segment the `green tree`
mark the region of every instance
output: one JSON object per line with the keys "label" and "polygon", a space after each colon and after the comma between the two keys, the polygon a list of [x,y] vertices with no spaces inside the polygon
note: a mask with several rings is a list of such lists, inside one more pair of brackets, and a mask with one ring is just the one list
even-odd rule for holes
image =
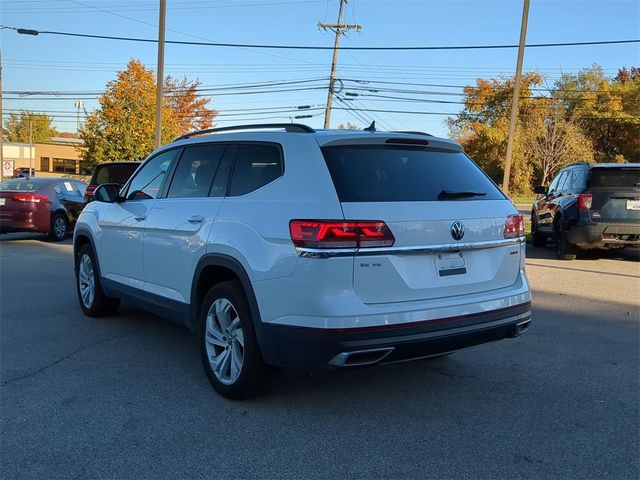
{"label": "green tree", "polygon": [[[80,137],[84,142],[84,146],[79,148],[81,157],[89,165],[106,162],[131,160],[144,158],[154,150],[155,126],[156,83],[154,71],[146,68],[139,60],[131,59],[125,71],[118,71],[116,79],[107,83],[106,91],[99,99],[99,107],[88,115],[80,131]],[[179,81],[169,77],[166,82],[167,89],[162,110],[162,122],[161,143],[168,143],[179,135],[194,128],[205,128],[211,125],[216,112],[207,108],[208,99],[197,98],[196,91],[199,81],[191,82],[185,79]]]}
{"label": "green tree", "polygon": [[44,114],[23,111],[18,114],[11,113],[5,127],[9,141],[15,142],[30,143],[30,137],[33,143],[45,143],[58,133],[52,125],[52,118]]}
{"label": "green tree", "polygon": [[553,96],[562,102],[566,110],[566,115],[579,121],[583,130],[594,146],[594,158],[599,162],[640,161],[640,76],[637,68],[631,67],[630,72],[625,68],[621,69],[615,79],[607,78],[600,66],[594,65],[575,74],[564,74],[556,83],[553,90]]}

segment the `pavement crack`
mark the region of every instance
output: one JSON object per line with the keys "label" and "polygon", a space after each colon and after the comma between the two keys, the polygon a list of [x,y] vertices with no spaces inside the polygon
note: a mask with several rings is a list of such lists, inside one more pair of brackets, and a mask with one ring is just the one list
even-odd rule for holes
{"label": "pavement crack", "polygon": [[19,377],[5,381],[0,384],[0,388],[34,376],[66,360],[87,349],[106,343],[124,338],[138,334],[142,330],[142,325],[138,325],[138,327],[132,332],[108,338],[89,344],[80,347],[72,352],[67,354],[44,366],[34,371]]}

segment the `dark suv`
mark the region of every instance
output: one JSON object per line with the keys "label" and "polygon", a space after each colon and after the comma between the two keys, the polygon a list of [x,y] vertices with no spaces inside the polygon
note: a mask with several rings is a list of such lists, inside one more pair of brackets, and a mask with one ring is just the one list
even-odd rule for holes
{"label": "dark suv", "polygon": [[630,246],[640,247],[640,164],[591,164],[580,162],[569,165],[561,170],[548,187],[536,187],[535,192],[543,196],[533,203],[531,229],[534,246],[543,247],[549,238],[555,241],[558,258],[564,260],[574,260],[579,249],[612,248]]}
{"label": "dark suv", "polygon": [[86,189],[84,198],[86,203],[93,201],[93,192],[99,184],[116,183],[121,187],[125,184],[141,163],[138,161],[132,161],[130,162],[117,162],[101,163],[96,166],[90,181]]}

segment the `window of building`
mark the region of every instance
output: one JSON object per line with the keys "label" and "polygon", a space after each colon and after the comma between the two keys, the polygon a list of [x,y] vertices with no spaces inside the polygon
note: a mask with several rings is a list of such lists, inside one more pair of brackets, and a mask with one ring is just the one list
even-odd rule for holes
{"label": "window of building", "polygon": [[41,171],[45,172],[49,172],[49,168],[50,161],[49,157],[41,157],[40,170]]}
{"label": "window of building", "polygon": [[57,173],[67,173],[76,174],[76,169],[77,161],[70,159],[65,159],[53,158],[53,171]]}

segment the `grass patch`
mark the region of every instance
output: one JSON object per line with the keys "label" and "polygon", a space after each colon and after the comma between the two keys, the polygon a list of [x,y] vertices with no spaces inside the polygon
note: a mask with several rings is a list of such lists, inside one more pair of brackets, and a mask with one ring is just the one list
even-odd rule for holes
{"label": "grass patch", "polygon": [[514,195],[510,197],[513,203],[518,204],[525,204],[530,205],[537,199],[537,195]]}
{"label": "grass patch", "polygon": [[526,242],[530,244],[532,243],[531,228],[531,223],[530,221],[526,221],[525,224],[525,232]]}

